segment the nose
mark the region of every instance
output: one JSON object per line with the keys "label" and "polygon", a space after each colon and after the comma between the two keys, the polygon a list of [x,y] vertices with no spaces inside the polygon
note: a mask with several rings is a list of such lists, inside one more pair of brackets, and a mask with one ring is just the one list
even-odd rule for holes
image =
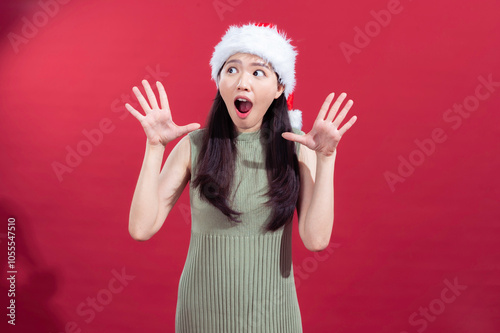
{"label": "nose", "polygon": [[250,87],[250,81],[249,83],[250,78],[249,78],[247,73],[242,73],[239,78],[239,81],[237,85],[237,89],[240,90],[249,91]]}

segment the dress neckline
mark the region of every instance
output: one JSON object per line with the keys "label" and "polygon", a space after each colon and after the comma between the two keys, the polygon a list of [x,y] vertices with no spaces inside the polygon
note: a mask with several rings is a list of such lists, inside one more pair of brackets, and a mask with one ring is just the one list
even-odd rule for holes
{"label": "dress neckline", "polygon": [[259,128],[259,130],[251,132],[237,132],[235,138],[238,141],[252,141],[259,140],[260,138],[260,134],[261,130]]}

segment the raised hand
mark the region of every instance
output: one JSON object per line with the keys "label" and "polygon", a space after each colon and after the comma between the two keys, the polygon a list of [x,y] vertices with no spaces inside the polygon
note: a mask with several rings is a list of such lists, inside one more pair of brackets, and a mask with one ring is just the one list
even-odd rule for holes
{"label": "raised hand", "polygon": [[333,99],[335,94],[331,93],[327,97],[321,108],[310,132],[304,135],[300,135],[290,132],[286,132],[282,133],[282,137],[288,140],[300,143],[317,152],[317,154],[321,154],[328,157],[333,155],[341,138],[345,133],[355,122],[358,117],[354,116],[343,126],[339,129],[340,124],[344,119],[349,110],[353,104],[353,100],[349,100],[335,119],[335,117],[341,104],[346,97],[346,93],[341,93],[328,112],[328,109]]}
{"label": "raised hand", "polygon": [[165,146],[168,142],[175,140],[175,139],[199,128],[201,124],[193,123],[183,126],[178,126],[173,121],[168,101],[167,95],[163,86],[158,80],[156,83],[160,97],[161,109],[157,102],[156,97],[147,80],[143,80],[142,83],[145,89],[150,105],[146,100],[138,88],[134,86],[132,89],[145,113],[145,116],[131,106],[127,103],[124,105],[133,116],[139,120],[145,132],[150,145],[161,145]]}

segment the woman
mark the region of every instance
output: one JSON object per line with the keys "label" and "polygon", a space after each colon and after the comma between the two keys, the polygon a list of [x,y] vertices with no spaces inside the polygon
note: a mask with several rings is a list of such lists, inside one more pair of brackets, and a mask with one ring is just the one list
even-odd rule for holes
{"label": "woman", "polygon": [[[295,82],[295,62],[296,52],[285,35],[273,26],[249,25],[230,27],[215,49],[211,60],[212,76],[218,88],[217,94],[207,120],[207,127],[200,129],[196,122],[180,127],[173,122],[166,93],[161,83],[157,82],[161,108],[147,80],[143,82],[150,106],[137,87],[132,88],[146,116],[126,104],[127,109],[141,122],[147,137],[145,157],[131,205],[129,231],[134,239],[142,241],[149,239],[158,231],[189,181],[192,227],[189,251],[179,284],[176,318],[176,332],[303,332],[295,286],[291,254],[292,216],[297,209],[300,236],[306,248],[312,251],[322,251],[329,244],[333,223],[333,179],[337,145],[342,136],[356,121],[355,115],[345,125],[339,127],[354,102],[350,99],[335,118],[346,93],[341,94],[329,109],[335,93],[328,95],[309,133],[302,132],[296,118],[297,111],[289,111]],[[160,172],[165,146],[171,141],[188,133],[172,150]]]}

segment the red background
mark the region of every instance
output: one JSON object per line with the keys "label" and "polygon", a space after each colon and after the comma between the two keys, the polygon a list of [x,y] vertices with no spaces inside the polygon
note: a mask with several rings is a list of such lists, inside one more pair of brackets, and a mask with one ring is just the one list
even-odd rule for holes
{"label": "red background", "polygon": [[[385,28],[376,24],[372,11],[385,10],[393,1],[313,2],[223,0],[218,1],[66,1],[1,1],[0,75],[1,211],[1,326],[20,332],[173,332],[178,281],[184,264],[190,238],[189,193],[187,188],[158,234],[146,242],[135,242],[128,233],[128,214],[145,147],[145,136],[140,124],[122,107],[127,100],[135,103],[131,88],[145,78],[161,80],[166,87],[175,123],[182,125],[196,121],[203,125],[217,88],[210,79],[209,61],[213,48],[229,25],[252,21],[273,22],[288,33],[298,49],[295,107],[304,111],[304,132],[308,132],[327,93],[345,91],[355,103],[349,114],[358,116],[358,121],[339,144],[335,175],[335,222],[331,244],[332,252],[315,253],[307,251],[300,240],[295,217],[293,253],[299,299],[305,332],[499,332],[500,326],[499,166],[499,125],[500,87],[479,88],[483,98],[475,110],[463,113],[460,124],[444,120],[455,104],[473,103],[480,76],[500,83],[499,55],[500,5],[497,1],[402,1]],[[16,328],[7,325],[7,217],[16,218]],[[356,27],[373,35],[347,59],[340,47],[342,42],[355,46]],[[53,163],[66,164],[68,149],[80,149],[85,155],[58,178]],[[429,143],[440,128],[443,132],[433,151],[422,153],[415,140]],[[98,132],[100,122],[105,124],[101,139],[90,145],[84,131]],[[91,317],[87,301],[97,297],[106,304]],[[130,276],[124,287],[114,280],[113,271]],[[387,172],[398,174],[405,175],[391,187],[386,179]],[[444,281],[466,286],[453,295]],[[401,160],[411,160],[416,166],[404,173]],[[431,306],[428,319],[418,312]],[[213,5],[226,4],[218,13]],[[177,141],[166,147],[168,154]]]}

